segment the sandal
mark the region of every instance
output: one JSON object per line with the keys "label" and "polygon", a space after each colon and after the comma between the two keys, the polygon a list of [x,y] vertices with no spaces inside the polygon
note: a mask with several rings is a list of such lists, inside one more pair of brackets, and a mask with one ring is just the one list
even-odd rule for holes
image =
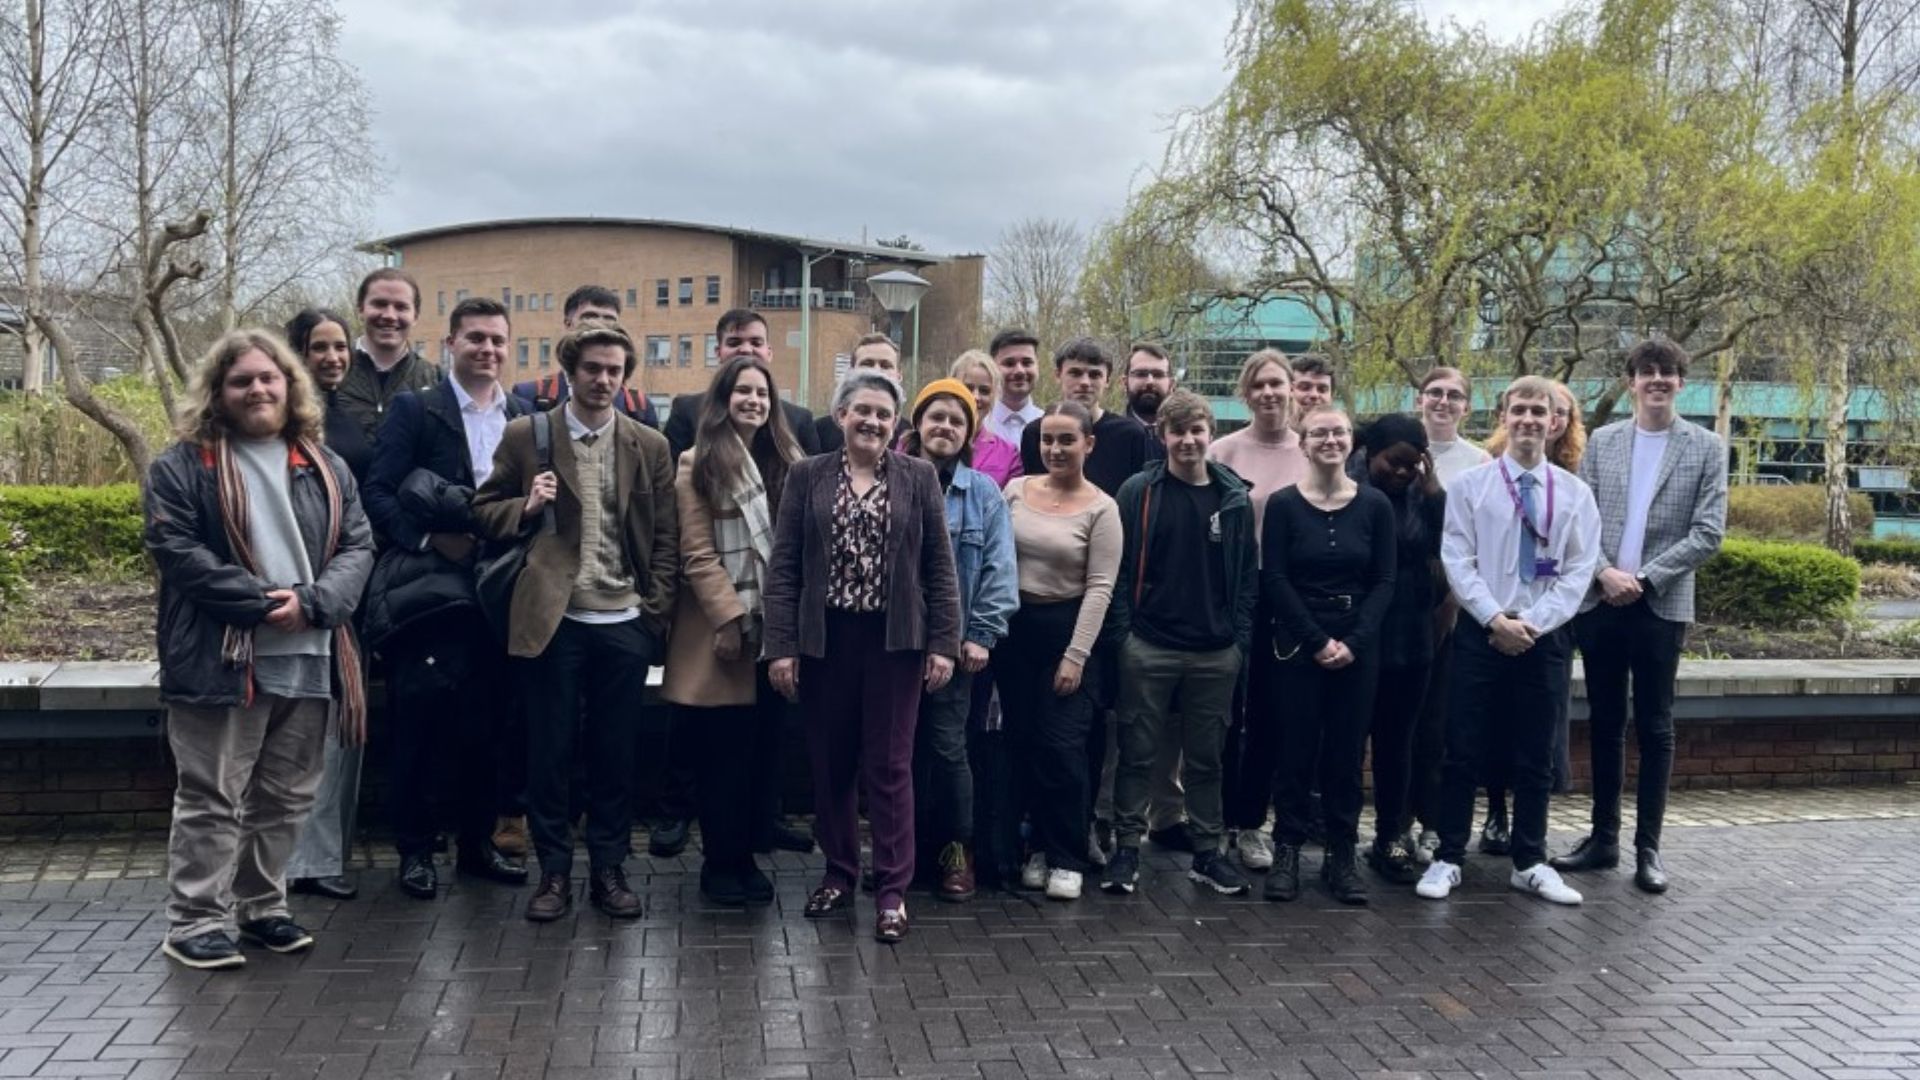
{"label": "sandal", "polygon": [[830,915],[849,905],[853,901],[847,890],[829,886],[822,886],[814,891],[809,897],[803,910],[804,918],[822,918]]}
{"label": "sandal", "polygon": [[879,911],[876,924],[875,937],[877,941],[888,944],[895,944],[904,939],[908,932],[908,920],[904,906],[893,909],[884,909]]}

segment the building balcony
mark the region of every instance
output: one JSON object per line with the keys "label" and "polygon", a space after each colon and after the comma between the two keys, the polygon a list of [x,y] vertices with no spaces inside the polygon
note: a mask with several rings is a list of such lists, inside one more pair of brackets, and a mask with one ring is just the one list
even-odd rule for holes
{"label": "building balcony", "polygon": [[[814,309],[852,312],[864,310],[867,298],[863,291],[847,290],[831,290],[815,287],[806,291],[805,305]],[[802,289],[795,288],[753,289],[749,291],[749,306],[757,310],[797,310],[803,307]]]}

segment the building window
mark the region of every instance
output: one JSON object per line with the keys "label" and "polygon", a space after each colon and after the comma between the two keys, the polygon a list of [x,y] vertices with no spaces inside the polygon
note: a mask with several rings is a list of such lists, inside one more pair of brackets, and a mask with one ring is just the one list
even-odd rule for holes
{"label": "building window", "polygon": [[669,338],[663,335],[651,335],[646,337],[646,366],[662,367],[669,366],[671,362],[671,342]]}
{"label": "building window", "polygon": [[503,287],[501,294],[503,307],[511,306],[513,300],[513,294],[510,287]]}
{"label": "building window", "polygon": [[706,280],[706,303],[711,304],[719,304],[721,300],[721,278],[717,275],[707,275]]}
{"label": "building window", "polygon": [[517,342],[517,367],[524,369],[530,364],[530,351],[529,340],[521,337]]}
{"label": "building window", "polygon": [[442,316],[446,315],[447,311],[446,294],[444,290],[439,290],[437,293],[437,302],[438,314]]}
{"label": "building window", "polygon": [[542,369],[551,366],[552,351],[551,346],[551,339],[543,338],[539,340],[539,365]]}
{"label": "building window", "polygon": [[717,349],[718,339],[717,335],[709,334],[705,336],[704,353],[705,362],[707,367],[717,367]]}
{"label": "building window", "polygon": [[689,277],[683,277],[678,280],[678,295],[680,304],[687,305],[693,303],[693,279]]}
{"label": "building window", "polygon": [[455,298],[456,304],[463,302],[469,297],[469,291],[465,289],[460,289],[456,291]]}
{"label": "building window", "polygon": [[516,294],[513,299],[513,310],[517,313],[524,311],[525,296],[522,294]]}
{"label": "building window", "polygon": [[691,366],[693,354],[693,337],[689,335],[680,335],[678,339],[678,366],[685,368]]}
{"label": "building window", "polygon": [[656,305],[663,307],[670,305],[670,283],[668,279],[656,279]]}
{"label": "building window", "polygon": [[630,287],[626,289],[626,308],[631,309],[637,306],[637,289]]}
{"label": "building window", "polygon": [[551,312],[553,309],[553,294],[547,293],[543,295],[542,304],[542,310]]}

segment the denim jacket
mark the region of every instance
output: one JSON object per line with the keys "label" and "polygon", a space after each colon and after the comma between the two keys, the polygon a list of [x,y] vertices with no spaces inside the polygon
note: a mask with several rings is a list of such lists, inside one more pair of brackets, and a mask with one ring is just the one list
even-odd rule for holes
{"label": "denim jacket", "polygon": [[958,465],[945,497],[946,522],[953,547],[964,640],[992,650],[1006,633],[1010,616],[1018,607],[1018,576],[1015,545],[1006,504],[998,487],[988,476],[964,465]]}

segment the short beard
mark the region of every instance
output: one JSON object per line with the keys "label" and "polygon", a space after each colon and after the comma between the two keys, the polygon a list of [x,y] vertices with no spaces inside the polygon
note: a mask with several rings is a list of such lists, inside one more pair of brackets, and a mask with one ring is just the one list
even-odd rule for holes
{"label": "short beard", "polygon": [[1129,408],[1137,417],[1150,421],[1156,421],[1158,410],[1164,402],[1164,397],[1155,391],[1147,390],[1135,395],[1129,395]]}

